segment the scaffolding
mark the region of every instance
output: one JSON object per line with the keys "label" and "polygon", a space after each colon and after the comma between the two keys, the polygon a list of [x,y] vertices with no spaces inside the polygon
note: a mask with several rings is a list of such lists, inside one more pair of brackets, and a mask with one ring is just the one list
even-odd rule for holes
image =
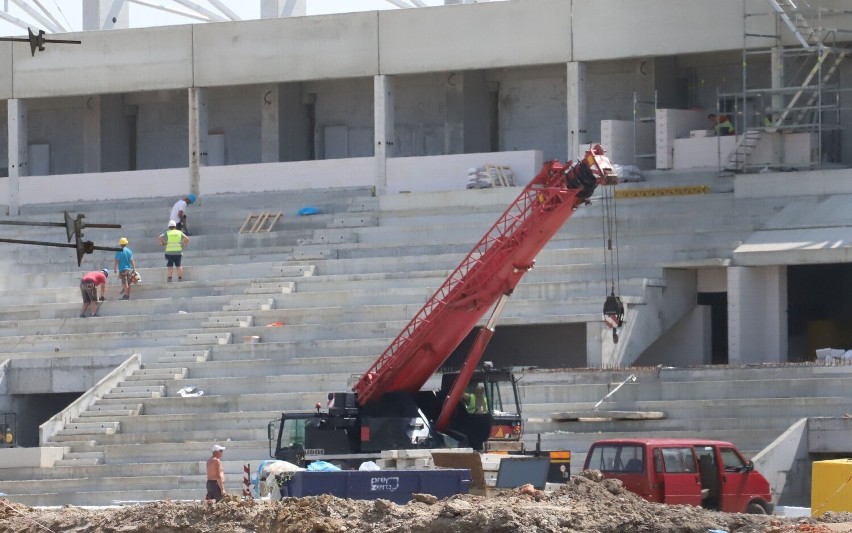
{"label": "scaffolding", "polygon": [[[744,29],[742,55],[742,88],[740,92],[717,94],[717,113],[723,113],[733,120],[737,137],[735,148],[727,156],[720,154],[719,168],[724,172],[752,172],[765,165],[750,162],[750,156],[766,133],[809,133],[813,135],[815,146],[810,152],[809,168],[816,169],[840,161],[841,112],[852,108],[842,105],[852,89],[841,86],[838,68],[852,51],[852,10],[831,9],[819,5],[819,0],[743,0]],[[782,168],[784,142],[780,143],[779,152],[775,154],[773,163]],[[851,28],[836,27],[845,23]]]}

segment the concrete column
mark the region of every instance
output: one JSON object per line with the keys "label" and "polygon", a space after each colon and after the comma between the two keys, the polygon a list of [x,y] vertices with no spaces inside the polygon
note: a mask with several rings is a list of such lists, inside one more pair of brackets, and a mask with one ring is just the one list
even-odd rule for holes
{"label": "concrete column", "polygon": [[787,360],[788,337],[787,328],[787,272],[785,266],[768,266],[764,267],[728,267],[728,312],[729,364],[750,364],[784,362]]}
{"label": "concrete column", "polygon": [[100,96],[91,96],[85,98],[85,102],[83,110],[83,173],[96,173],[101,172],[101,143],[102,139],[101,120],[102,113]]}
{"label": "concrete column", "polygon": [[280,114],[279,95],[278,85],[273,84],[261,86],[261,162],[266,163],[280,161],[280,148],[279,118]]}
{"label": "concrete column", "polygon": [[8,119],[8,149],[9,173],[8,194],[9,216],[17,216],[19,212],[20,201],[19,192],[19,177],[28,176],[28,144],[27,125],[28,121],[26,101],[18,99],[9,99],[7,103]]}
{"label": "concrete column", "polygon": [[465,78],[462,73],[452,73],[448,77],[445,87],[445,91],[446,111],[444,133],[444,153],[448,155],[464,153],[464,141],[465,133],[464,129],[465,121],[464,82]]}
{"label": "concrete column", "polygon": [[[602,368],[603,364],[603,340],[604,326],[602,321],[587,321],[586,326],[586,366],[590,368]],[[606,332],[611,336],[611,330],[605,329]]]}
{"label": "concrete column", "polygon": [[567,128],[568,132],[567,147],[567,159],[574,161],[584,153],[580,146],[587,143],[587,115],[585,69],[585,64],[578,62],[568,62],[567,67]]}
{"label": "concrete column", "polygon": [[189,112],[189,162],[190,192],[200,196],[200,166],[207,166],[208,152],[207,148],[208,130],[207,99],[207,89],[191,86],[188,90]]}
{"label": "concrete column", "polygon": [[274,18],[296,16],[306,16],[306,0],[261,0],[261,18]]}
{"label": "concrete column", "polygon": [[122,2],[118,2],[114,0],[83,0],[82,11],[82,25],[84,31],[92,31],[112,29],[124,29],[129,28],[129,10],[127,1]]}
{"label": "concrete column", "polygon": [[374,117],[375,147],[374,156],[376,164],[376,188],[378,193],[383,193],[387,188],[386,159],[394,156],[394,141],[395,135],[394,124],[395,120],[394,113],[394,87],[393,78],[383,75],[376,75],[374,79]]}

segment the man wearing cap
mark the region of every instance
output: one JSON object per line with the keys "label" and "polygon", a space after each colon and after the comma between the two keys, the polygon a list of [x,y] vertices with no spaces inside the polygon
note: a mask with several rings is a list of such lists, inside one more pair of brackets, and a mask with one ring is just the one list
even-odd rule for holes
{"label": "man wearing cap", "polygon": [[193,194],[189,194],[176,202],[173,206],[170,215],[170,220],[176,221],[176,228],[179,230],[184,231],[185,234],[189,234],[186,228],[186,211],[187,207],[196,201],[196,196]]}
{"label": "man wearing cap", "polygon": [[86,311],[90,309],[90,316],[95,317],[98,310],[98,301],[105,301],[106,283],[109,272],[106,268],[102,270],[89,272],[82,276],[80,287],[83,301],[83,306],[79,317],[83,318],[87,316]]}
{"label": "man wearing cap", "polygon": [[136,264],[134,259],[132,250],[127,246],[129,242],[127,238],[123,237],[119,239],[119,245],[122,249],[116,252],[114,259],[114,272],[119,274],[122,287],[122,293],[121,300],[129,300],[130,298],[132,276],[136,269]]}
{"label": "man wearing cap", "polygon": [[225,493],[224,482],[224,469],[221,460],[225,447],[215,444],[211,448],[211,452],[212,456],[207,460],[207,478],[206,487],[207,491],[206,500],[211,500],[220,501]]}
{"label": "man wearing cap", "polygon": [[171,282],[173,274],[173,267],[177,266],[178,274],[178,280],[182,281],[183,276],[182,257],[183,248],[188,244],[189,238],[175,226],[177,226],[175,219],[168,222],[168,230],[159,236],[160,245],[165,247],[165,258],[167,262],[167,282]]}

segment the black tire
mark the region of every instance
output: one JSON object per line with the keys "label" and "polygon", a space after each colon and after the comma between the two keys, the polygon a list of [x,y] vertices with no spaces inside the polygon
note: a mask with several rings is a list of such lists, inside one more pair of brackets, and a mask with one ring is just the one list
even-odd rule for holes
{"label": "black tire", "polygon": [[762,504],[758,503],[750,503],[747,508],[747,514],[758,514],[763,515],[767,514],[766,510]]}

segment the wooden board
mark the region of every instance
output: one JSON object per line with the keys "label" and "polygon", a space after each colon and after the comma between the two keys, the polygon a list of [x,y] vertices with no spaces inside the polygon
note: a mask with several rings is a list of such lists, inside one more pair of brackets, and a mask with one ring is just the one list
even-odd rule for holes
{"label": "wooden board", "polygon": [[248,215],[241,228],[240,229],[239,233],[250,233],[269,232],[280,217],[281,213],[262,212],[260,213]]}

